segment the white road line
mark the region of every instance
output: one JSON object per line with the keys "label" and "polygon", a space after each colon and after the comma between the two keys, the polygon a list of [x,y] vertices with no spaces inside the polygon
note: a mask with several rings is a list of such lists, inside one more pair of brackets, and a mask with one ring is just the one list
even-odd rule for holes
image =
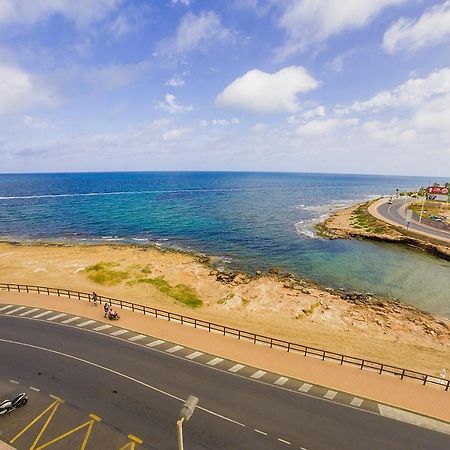
{"label": "white road line", "polygon": [[288,441],[280,438],[278,438],[278,441],[282,442],[288,445],[291,445],[291,442]]}
{"label": "white road line", "polygon": [[308,449],[304,447],[300,447],[300,450],[308,450]]}
{"label": "white road line", "polygon": [[128,340],[133,342],[139,340],[140,340],[146,337],[146,335],[140,334],[137,335],[133,337],[128,338]]}
{"label": "white road line", "polygon": [[324,395],[323,397],[332,400],[330,399],[334,399],[334,398],[337,394],[337,392],[332,390],[328,390]]}
{"label": "white road line", "polygon": [[363,399],[362,399],[355,397],[354,397],[350,403],[353,406],[360,407],[363,402]]}
{"label": "white road line", "polygon": [[152,347],[157,346],[164,343],[166,341],[162,340],[158,340],[154,341],[150,343],[146,344],[147,346]]}
{"label": "white road line", "polygon": [[312,385],[307,383],[304,383],[298,390],[298,391],[306,393],[307,392],[312,388]]}
{"label": "white road line", "polygon": [[217,357],[207,362],[206,364],[210,366],[214,366],[223,361],[223,360],[224,359],[220,358]]}
{"label": "white road line", "polygon": [[12,383],[15,384],[19,384],[19,382],[15,380],[8,380]]}
{"label": "white road line", "polygon": [[61,401],[63,400],[59,397],[52,394],[49,394],[49,398],[50,397],[56,400]]}
{"label": "white road line", "polygon": [[94,330],[92,331],[99,331],[104,330],[110,328],[112,328],[112,325],[109,325],[105,324],[107,325],[102,325],[92,329]]}
{"label": "white road line", "polygon": [[265,375],[268,372],[266,372],[262,370],[258,370],[258,371],[251,375],[251,378],[258,379]]}
{"label": "white road line", "polygon": [[54,311],[45,311],[41,313],[34,316],[32,317],[35,318],[40,318],[45,316],[46,315],[54,313]]}
{"label": "white road line", "polygon": [[290,379],[285,377],[281,377],[273,383],[276,385],[281,386],[285,384],[285,383]]}
{"label": "white road line", "polygon": [[62,314],[58,314],[54,316],[47,318],[47,321],[53,321],[59,318],[63,317],[67,315],[66,313],[60,313]]}
{"label": "white road line", "polygon": [[119,330],[111,333],[110,334],[110,335],[115,336],[119,336],[123,334],[128,333],[128,330],[122,329]]}
{"label": "white road line", "polygon": [[261,434],[265,436],[267,436],[267,433],[257,429],[254,429],[254,431]]}
{"label": "white road line", "polygon": [[21,306],[19,307],[18,307],[14,309],[7,312],[6,313],[7,315],[14,314],[14,313],[24,309],[26,308],[25,306]]}
{"label": "white road line", "polygon": [[86,321],[76,325],[78,327],[84,327],[91,324],[96,323],[96,321],[94,320],[88,320]]}
{"label": "white road line", "polygon": [[171,353],[177,352],[178,351],[184,348],[183,346],[177,345],[175,346],[174,346],[166,350],[166,352]]}
{"label": "white road line", "polygon": [[68,319],[61,322],[63,324],[67,324],[77,320],[81,318],[79,316],[75,316],[73,317]]}
{"label": "white road line", "polygon": [[28,310],[26,311],[21,313],[21,314],[18,315],[20,316],[25,316],[29,314],[33,313],[39,310],[39,308],[34,308],[30,310]]}
{"label": "white road line", "polygon": [[196,351],[186,356],[186,358],[191,359],[191,360],[196,358],[204,354],[202,353],[204,352]]}
{"label": "white road line", "polygon": [[13,307],[17,305],[7,305],[2,307],[1,306],[0,311],[4,311],[5,310]]}
{"label": "white road line", "polygon": [[237,364],[227,370],[233,373],[234,373],[238,372],[241,369],[245,367],[245,366],[241,364]]}
{"label": "white road line", "polygon": [[40,389],[36,388],[37,387],[30,386],[29,388],[34,391],[39,392],[40,392]]}

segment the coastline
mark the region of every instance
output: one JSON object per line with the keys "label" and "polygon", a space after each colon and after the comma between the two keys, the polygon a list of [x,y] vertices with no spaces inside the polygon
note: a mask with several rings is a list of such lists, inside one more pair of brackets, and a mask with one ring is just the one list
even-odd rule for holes
{"label": "coastline", "polygon": [[[215,259],[182,251],[162,249],[153,246],[104,244],[100,245],[76,245],[40,243],[4,243],[0,244],[0,278],[2,282],[44,285],[76,290],[90,291],[193,316],[210,321],[312,346],[436,374],[448,366],[450,359],[450,319],[421,312],[413,307],[397,301],[388,301],[369,294],[358,294],[324,288],[311,281],[299,279],[290,274],[282,274],[275,267],[269,273],[253,275],[214,268],[211,264]],[[104,273],[120,274],[120,281],[104,282],[92,278],[92,273],[85,269],[93,266],[101,267]],[[181,302],[178,292],[192,292],[202,302],[201,306],[191,307]]]}

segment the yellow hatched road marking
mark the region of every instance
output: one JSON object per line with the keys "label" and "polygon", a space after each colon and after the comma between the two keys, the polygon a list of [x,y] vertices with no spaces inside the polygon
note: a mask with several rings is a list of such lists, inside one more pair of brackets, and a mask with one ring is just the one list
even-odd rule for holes
{"label": "yellow hatched road marking", "polygon": [[128,437],[129,438],[131,442],[129,442],[119,449],[120,450],[135,450],[136,446],[136,442],[138,444],[143,444],[143,440],[131,434],[129,434]]}

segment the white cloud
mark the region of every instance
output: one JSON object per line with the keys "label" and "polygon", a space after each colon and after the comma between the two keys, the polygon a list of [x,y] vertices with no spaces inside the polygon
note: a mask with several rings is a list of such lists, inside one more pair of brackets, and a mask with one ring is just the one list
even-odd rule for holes
{"label": "white cloud", "polygon": [[437,95],[441,95],[450,92],[450,68],[445,68],[431,72],[426,78],[412,78],[391,90],[385,90],[381,91],[368,100],[362,101],[356,101],[348,107],[336,107],[336,114],[347,114],[353,112],[364,112],[369,111],[378,112],[389,108],[408,107],[421,104],[426,100],[431,98]]}
{"label": "white cloud", "polygon": [[442,96],[427,103],[418,109],[414,117],[414,124],[418,127],[431,130],[436,130],[443,134],[450,135],[450,92],[449,94]]}
{"label": "white cloud", "polygon": [[407,0],[288,0],[280,4],[283,9],[281,16],[278,21],[279,26],[285,30],[287,37],[287,41],[278,51],[279,58],[283,59],[314,44],[319,43],[346,30],[362,28],[377,16],[384,8],[403,3]]}
{"label": "white cloud", "polygon": [[176,98],[174,95],[167,93],[169,94],[166,94],[164,102],[160,102],[158,105],[158,108],[166,111],[170,113],[171,114],[176,114],[188,112],[193,110],[193,106],[192,105],[184,106],[180,104],[177,103]]}
{"label": "white cloud", "polygon": [[219,105],[240,108],[252,111],[261,112],[266,112],[281,111],[294,112],[299,109],[297,94],[304,93],[317,88],[319,84],[307,71],[306,69],[300,66],[290,66],[272,74],[255,69],[250,71],[227,86],[221,94],[217,97],[216,101]]}
{"label": "white cloud", "polygon": [[414,51],[426,47],[443,42],[448,42],[450,35],[450,1],[447,1],[440,5],[436,5],[426,10],[422,16],[416,21],[409,19],[401,18],[390,27],[384,35],[383,42],[383,48],[390,53],[394,53],[400,50]]}
{"label": "white cloud", "polygon": [[125,16],[119,15],[110,25],[110,29],[113,34],[118,38],[119,38],[126,34],[130,32],[131,28]]}
{"label": "white cloud", "polygon": [[185,128],[177,128],[169,130],[163,133],[163,141],[167,142],[180,140],[181,138],[192,131],[192,129],[187,127],[183,127]]}
{"label": "white cloud", "polygon": [[226,126],[238,124],[241,122],[238,118],[233,118],[231,119],[213,119],[209,121],[207,120],[203,120],[200,122],[202,126],[210,126],[214,127],[219,126]]}
{"label": "white cloud", "polygon": [[172,5],[174,5],[179,4],[184,6],[189,7],[193,0],[171,0]]}
{"label": "white cloud", "polygon": [[416,132],[407,121],[402,122],[397,118],[387,121],[374,120],[365,122],[361,127],[362,134],[371,140],[377,140],[389,145],[396,145],[411,142],[416,138]]}
{"label": "white cloud", "polygon": [[104,18],[120,4],[123,0],[0,0],[0,23],[16,23],[33,24],[46,19],[55,14],[61,15],[74,22],[79,26],[86,26]]}
{"label": "white cloud", "polygon": [[311,120],[311,119],[319,117],[320,118],[324,118],[326,115],[326,110],[325,106],[321,105],[320,105],[316,107],[315,108],[304,111],[295,116],[290,116],[287,120],[288,124],[294,125],[298,124],[302,122]]}
{"label": "white cloud", "polygon": [[333,119],[317,120],[313,120],[299,127],[295,132],[298,136],[311,137],[318,136],[326,134],[333,133],[340,129],[349,127],[354,126],[358,124],[358,119],[347,119],[331,118]]}
{"label": "white cloud", "polygon": [[0,65],[0,114],[22,109],[26,109],[38,104],[45,104],[50,105],[52,100],[48,92],[29,74],[17,67],[5,65]]}
{"label": "white cloud", "polygon": [[185,82],[181,77],[175,76],[165,82],[165,86],[177,87],[184,86],[185,84]]}

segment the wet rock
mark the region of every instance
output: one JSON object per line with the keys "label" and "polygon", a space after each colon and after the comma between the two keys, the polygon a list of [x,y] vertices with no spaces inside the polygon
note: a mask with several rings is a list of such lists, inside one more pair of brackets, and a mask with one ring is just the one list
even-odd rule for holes
{"label": "wet rock", "polygon": [[271,267],[269,271],[269,274],[274,275],[278,275],[280,273],[280,269],[277,267]]}

